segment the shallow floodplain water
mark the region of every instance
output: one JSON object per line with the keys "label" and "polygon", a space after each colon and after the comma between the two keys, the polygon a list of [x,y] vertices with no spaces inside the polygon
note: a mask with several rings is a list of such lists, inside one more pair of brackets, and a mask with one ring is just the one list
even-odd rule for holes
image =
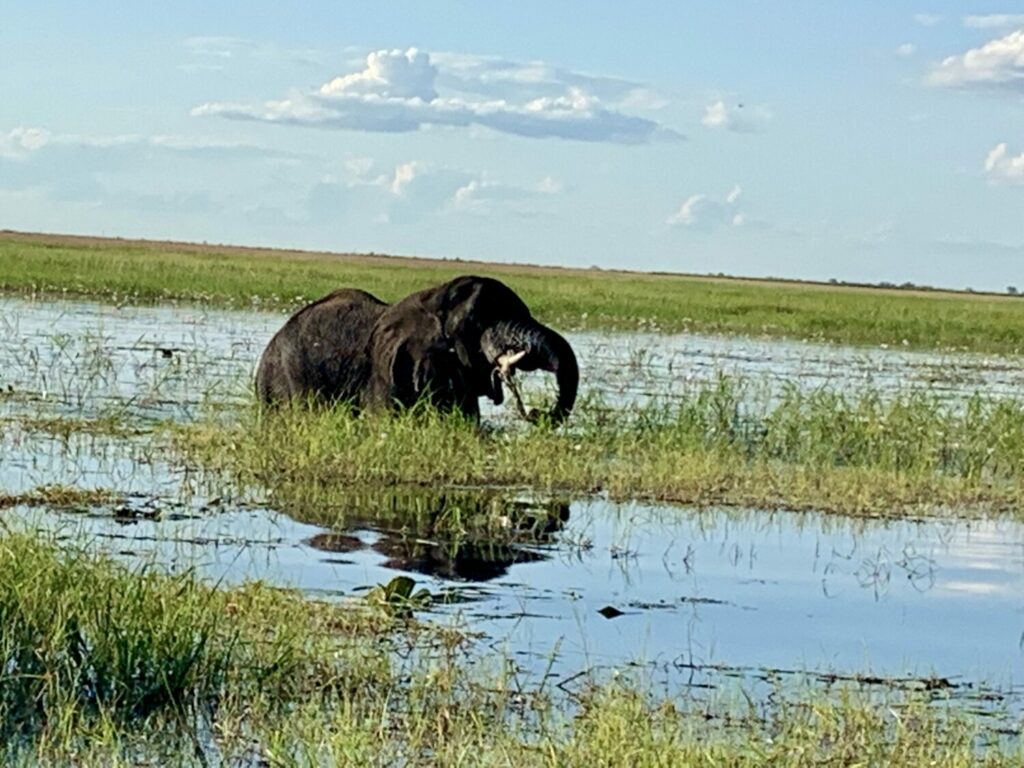
{"label": "shallow floodplain water", "polygon": [[[0,399],[4,414],[21,413],[87,416],[109,413],[154,419],[195,417],[204,404],[240,401],[249,396],[253,372],[262,348],[287,317],[276,313],[215,310],[192,306],[118,307],[78,301],[41,302],[0,296]],[[567,334],[581,363],[581,393],[593,392],[619,407],[656,398],[686,397],[692,385],[713,381],[722,375],[757,381],[768,397],[789,385],[812,391],[824,387],[853,390],[869,386],[885,393],[920,387],[950,397],[982,393],[1016,398],[1024,389],[1024,358],[974,354],[862,348],[761,338],[615,333]],[[509,408],[486,408],[487,416],[509,415]],[[539,373],[528,378],[534,385],[547,379]]]}
{"label": "shallow floodplain water", "polygon": [[[110,489],[129,498],[115,509],[96,507],[74,513],[19,507],[3,511],[5,523],[38,526],[129,558],[157,558],[170,567],[194,567],[226,584],[256,577],[334,600],[360,596],[370,587],[407,572],[435,594],[455,597],[434,609],[507,653],[534,679],[548,670],[564,685],[583,670],[633,667],[658,679],[704,686],[732,676],[749,682],[807,670],[825,675],[935,678],[931,684],[974,695],[981,689],[1013,696],[1024,677],[1024,524],[968,519],[884,522],[810,513],[664,508],[590,500],[555,503],[561,513],[541,540],[464,548],[387,529],[369,516],[335,529],[223,499],[196,501],[188,469],[173,465],[147,430],[156,421],[193,419],[207,406],[245,401],[258,354],[285,316],[175,306],[118,308],[84,302],[39,303],[0,298],[0,490],[10,495],[48,484]],[[721,373],[755,379],[770,391],[784,386],[850,388],[870,385],[884,392],[924,387],[951,397],[975,393],[1015,396],[1024,382],[1024,361],[1015,358],[859,349],[805,343],[717,337],[570,334],[581,361],[584,385],[620,407],[652,397],[685,396],[688,383],[712,381]],[[92,419],[114,415],[132,428],[125,434],[59,434],[35,423],[44,418]]]}

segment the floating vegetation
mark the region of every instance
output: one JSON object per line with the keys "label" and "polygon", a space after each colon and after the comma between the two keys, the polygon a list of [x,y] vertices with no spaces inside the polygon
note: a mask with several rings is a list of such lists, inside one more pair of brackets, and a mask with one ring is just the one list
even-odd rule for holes
{"label": "floating vegetation", "polygon": [[422,588],[413,593],[416,581],[408,576],[398,576],[385,584],[379,585],[368,592],[365,599],[369,604],[387,611],[396,617],[405,618],[411,617],[414,610],[428,607],[432,603],[433,597],[429,589]]}

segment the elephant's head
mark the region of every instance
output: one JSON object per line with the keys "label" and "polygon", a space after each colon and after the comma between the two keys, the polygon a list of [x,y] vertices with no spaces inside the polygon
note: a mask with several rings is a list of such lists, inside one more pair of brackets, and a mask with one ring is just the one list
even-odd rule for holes
{"label": "elephant's head", "polygon": [[575,354],[567,341],[552,329],[536,321],[519,296],[498,280],[465,275],[436,288],[416,294],[425,306],[440,318],[445,336],[468,373],[466,378],[472,387],[474,396],[488,396],[497,404],[503,401],[502,378],[516,371],[544,370],[555,374],[558,391],[556,403],[548,416],[556,424],[564,420],[573,409],[579,384],[579,371]]}

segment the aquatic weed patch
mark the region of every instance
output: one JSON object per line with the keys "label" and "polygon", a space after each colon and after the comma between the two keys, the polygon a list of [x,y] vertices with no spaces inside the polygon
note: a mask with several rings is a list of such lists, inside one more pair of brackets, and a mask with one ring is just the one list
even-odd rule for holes
{"label": "aquatic weed patch", "polygon": [[652,694],[641,685],[621,681],[590,684],[567,705],[558,694],[523,688],[509,677],[482,677],[452,668],[438,675],[415,677],[406,698],[398,699],[380,720],[358,719],[346,713],[327,714],[313,703],[297,708],[288,719],[263,720],[257,732],[257,754],[273,765],[294,766],[321,765],[501,766],[518,765],[540,768],[559,766],[759,766],[878,765],[927,766],[1016,765],[1021,749],[958,710],[937,705],[926,696],[874,693],[856,689],[825,694],[808,690],[779,694],[774,704],[759,708],[740,698],[718,697],[712,701],[675,702]]}

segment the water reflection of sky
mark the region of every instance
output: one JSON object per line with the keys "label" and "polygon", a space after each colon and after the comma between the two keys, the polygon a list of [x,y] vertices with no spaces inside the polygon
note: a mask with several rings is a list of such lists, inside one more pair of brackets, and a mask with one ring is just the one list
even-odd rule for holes
{"label": "water reflection of sky", "polygon": [[[557,673],[638,661],[667,669],[711,665],[945,677],[1009,687],[1024,676],[1024,525],[1002,521],[888,522],[855,520],[804,513],[774,513],[619,506],[597,501],[572,505],[568,524],[551,545],[531,550],[541,556],[506,562],[489,582],[471,583],[444,578],[440,559],[431,573],[423,573],[423,560],[402,562],[388,534],[361,528],[325,552],[309,544],[324,529],[251,509],[177,520],[172,509],[163,520],[112,521],[109,515],[90,517],[24,511],[22,518],[77,538],[83,535],[104,549],[185,567],[197,565],[210,577],[230,583],[254,577],[335,599],[355,595],[404,571],[435,592],[464,587],[472,601],[438,609],[469,628],[487,633],[488,644],[510,651],[529,670],[543,669],[555,653]],[[609,620],[598,611],[613,606],[624,614]]]}

